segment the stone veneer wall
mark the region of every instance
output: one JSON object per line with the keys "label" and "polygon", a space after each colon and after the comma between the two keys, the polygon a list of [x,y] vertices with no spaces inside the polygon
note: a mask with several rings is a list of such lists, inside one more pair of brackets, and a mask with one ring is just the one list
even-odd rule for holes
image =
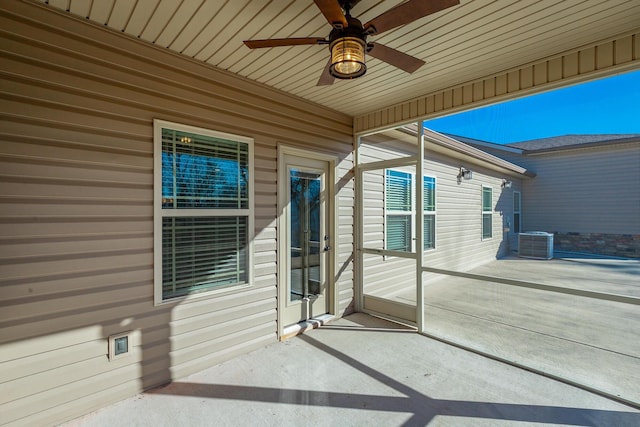
{"label": "stone veneer wall", "polygon": [[554,250],[574,252],[578,252],[635,258],[640,258],[640,235],[620,234],[584,233],[564,233],[554,232]]}

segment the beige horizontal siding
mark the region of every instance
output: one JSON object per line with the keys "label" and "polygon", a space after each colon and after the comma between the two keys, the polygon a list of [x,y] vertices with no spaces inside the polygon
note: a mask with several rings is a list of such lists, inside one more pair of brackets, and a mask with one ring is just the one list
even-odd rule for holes
{"label": "beige horizontal siding", "polygon": [[338,161],[336,167],[336,178],[335,192],[337,223],[337,235],[333,242],[336,247],[335,267],[334,272],[336,293],[335,297],[336,303],[337,315],[345,315],[351,313],[354,308],[354,280],[353,276],[354,244],[354,213],[355,197],[353,169],[354,165],[354,158],[351,150],[349,154]]}
{"label": "beige horizontal siding", "polygon": [[[352,122],[351,118],[107,30],[53,12],[31,3],[15,2],[0,5],[0,121],[0,359],[2,374],[0,381],[0,424],[33,426],[59,423],[146,389],[189,374],[277,340],[276,310],[277,280],[277,176],[277,143],[333,152],[338,157],[339,243],[336,296],[342,314],[352,307],[353,291],[352,257],[353,243]],[[153,121],[158,118],[254,138],[255,237],[254,279],[250,286],[187,302],[153,306]],[[130,356],[109,363],[107,355],[107,336],[131,329],[141,335]]]}
{"label": "beige horizontal siding", "polygon": [[634,143],[588,149],[575,150],[526,156],[525,160],[537,174],[536,179],[524,184],[523,210],[524,228],[529,231],[538,230],[551,232],[600,233],[636,235],[640,234],[640,171],[640,143]]}

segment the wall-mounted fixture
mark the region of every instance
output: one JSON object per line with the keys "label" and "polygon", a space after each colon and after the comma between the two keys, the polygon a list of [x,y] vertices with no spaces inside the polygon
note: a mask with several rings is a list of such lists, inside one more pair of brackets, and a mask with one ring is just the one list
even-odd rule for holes
{"label": "wall-mounted fixture", "polygon": [[119,358],[130,354],[134,343],[132,338],[133,332],[129,331],[109,336],[108,341],[109,360],[112,361]]}
{"label": "wall-mounted fixture", "polygon": [[471,180],[472,178],[472,171],[469,170],[464,168],[465,167],[460,167],[460,170],[458,175],[457,178],[459,184],[461,183],[462,179],[467,180]]}
{"label": "wall-mounted fixture", "polygon": [[511,181],[504,179],[502,181],[501,187],[504,188],[511,188],[512,186],[512,181]]}

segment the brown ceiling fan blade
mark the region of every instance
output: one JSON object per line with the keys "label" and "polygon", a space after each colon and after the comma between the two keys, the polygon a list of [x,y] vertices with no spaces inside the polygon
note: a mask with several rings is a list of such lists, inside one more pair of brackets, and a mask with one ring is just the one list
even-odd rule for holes
{"label": "brown ceiling fan blade", "polygon": [[364,28],[372,34],[378,34],[412,22],[423,17],[445,9],[459,4],[459,0],[410,0],[388,10],[370,21],[364,24]]}
{"label": "brown ceiling fan blade", "polygon": [[329,71],[331,64],[331,59],[329,59],[317,83],[317,86],[332,85],[335,79],[330,73]]}
{"label": "brown ceiling fan blade", "polygon": [[345,28],[349,25],[344,15],[341,7],[337,0],[314,0],[317,6],[323,14],[329,23],[329,24],[338,29]]}
{"label": "brown ceiling fan blade", "polygon": [[412,73],[426,63],[419,59],[394,49],[378,43],[374,43],[373,48],[369,51],[369,55],[405,71],[409,73]]}
{"label": "brown ceiling fan blade", "polygon": [[292,38],[276,39],[254,40],[248,40],[244,41],[244,44],[251,49],[262,48],[274,47],[287,46],[304,45],[325,44],[326,40],[324,38],[312,37],[310,38]]}

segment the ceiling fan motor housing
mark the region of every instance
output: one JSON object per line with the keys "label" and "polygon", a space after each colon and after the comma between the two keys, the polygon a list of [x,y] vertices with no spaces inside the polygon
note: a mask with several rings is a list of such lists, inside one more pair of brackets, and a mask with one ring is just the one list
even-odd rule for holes
{"label": "ceiling fan motor housing", "polygon": [[348,24],[347,28],[334,28],[329,35],[329,49],[331,53],[331,65],[329,71],[332,76],[339,79],[351,79],[359,77],[366,73],[365,54],[367,49],[366,34],[361,23],[358,19],[352,17],[347,14],[346,17]]}

